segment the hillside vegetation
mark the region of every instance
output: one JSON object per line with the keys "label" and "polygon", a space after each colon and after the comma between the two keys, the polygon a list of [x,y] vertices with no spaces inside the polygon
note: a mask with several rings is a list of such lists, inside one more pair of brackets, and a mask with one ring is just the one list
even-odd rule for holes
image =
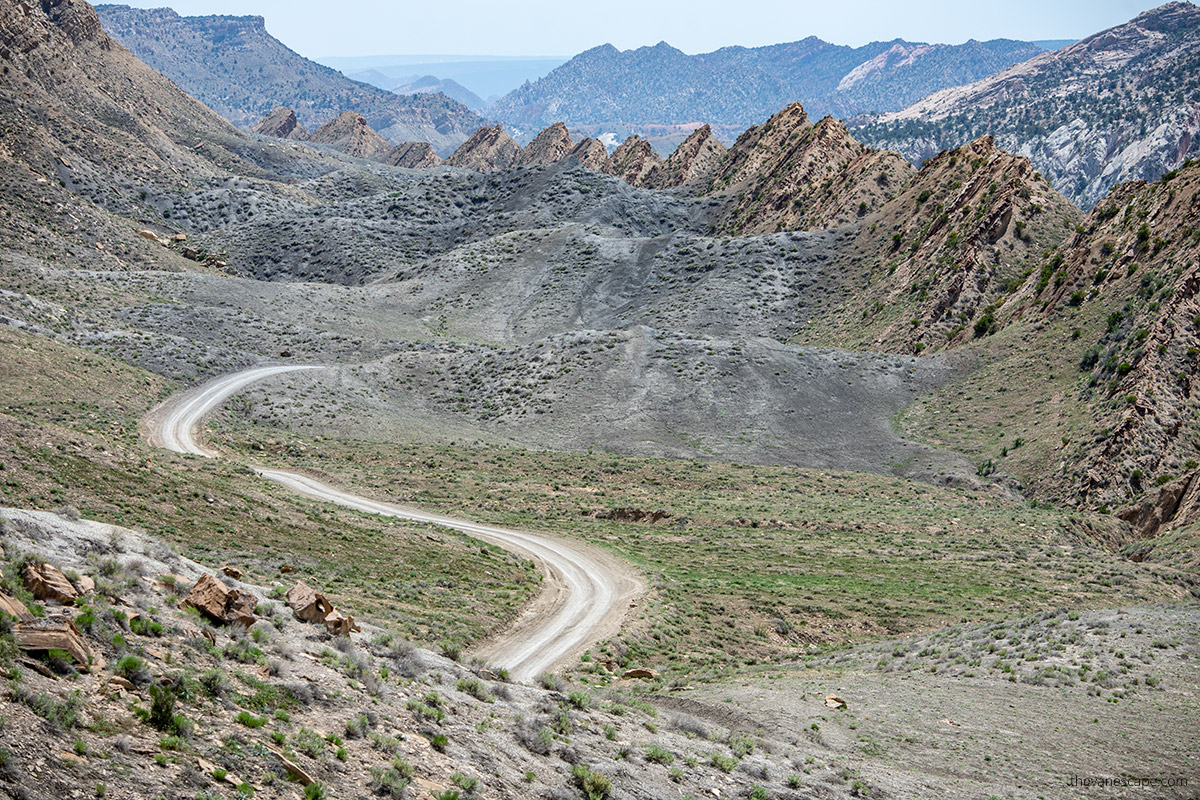
{"label": "hillside vegetation", "polygon": [[[1187,162],[1153,182],[1123,183],[1084,215],[1030,161],[981,135],[914,168],[897,153],[868,148],[831,116],[813,123],[799,103],[766,112],[728,148],[700,126],[665,160],[640,136],[614,151],[557,123],[522,147],[499,126],[478,128],[442,165],[426,142],[391,147],[353,110],[306,142],[295,114],[274,108],[257,135],[242,132],[111,40],[83,0],[0,5],[0,461],[0,671],[0,795],[27,800],[65,797],[484,797],[649,800],[665,797],[1072,797],[1071,774],[1191,776],[1200,765],[1196,684],[1200,438],[1193,389],[1200,358],[1198,165]],[[468,536],[294,496],[254,471],[279,465],[378,500],[573,540],[643,573],[646,593],[618,604],[628,623],[534,685],[517,685],[475,655],[565,584],[528,561]],[[221,453],[214,460],[157,450],[144,441],[144,415],[163,398],[239,369],[270,364],[325,367],[277,374],[231,396],[197,433]],[[299,578],[355,621],[310,625],[286,599]],[[238,593],[223,605],[179,600],[217,580]],[[1191,788],[1171,783],[1159,795],[1186,799]]]}

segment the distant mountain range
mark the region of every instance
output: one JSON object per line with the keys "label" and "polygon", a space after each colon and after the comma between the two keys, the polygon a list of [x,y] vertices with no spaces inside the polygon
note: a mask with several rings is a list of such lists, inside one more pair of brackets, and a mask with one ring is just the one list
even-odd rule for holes
{"label": "distant mountain range", "polygon": [[424,55],[376,55],[372,56],[340,56],[317,58],[319,63],[332,67],[351,77],[390,89],[397,84],[383,84],[357,76],[366,73],[379,74],[384,80],[410,82],[419,76],[431,75],[439,79],[455,81],[490,104],[527,82],[536,80],[567,61],[568,56]]}
{"label": "distant mountain range", "polygon": [[431,74],[421,75],[406,75],[398,77],[391,77],[373,69],[352,73],[347,77],[399,94],[440,93],[461,103],[468,108],[475,111],[482,110],[489,104],[476,94],[453,79],[441,78]]}
{"label": "distant mountain range", "polygon": [[1056,189],[1088,209],[1118,183],[1136,179],[1156,179],[1189,157],[1200,156],[1200,9],[1191,3],[1175,2],[1145,12],[1129,22],[1098,33],[1055,52],[1046,53],[968,85],[944,89],[897,112],[885,114],[858,127],[855,135],[873,146],[898,150],[915,163],[984,134],[993,134],[1001,147],[1028,156],[1037,168],[1050,177]]}
{"label": "distant mountain range", "polygon": [[1044,52],[1037,44],[1010,40],[972,41],[959,45],[911,43],[899,39],[852,48],[810,37],[800,41],[757,48],[729,47],[705,54],[688,55],[666,43],[622,52],[608,43],[579,54],[541,79],[518,88],[498,101],[487,113],[513,128],[519,139],[561,120],[574,129],[652,135],[667,133],[670,128],[707,123],[729,139],[794,101],[801,101],[814,116],[832,115],[845,118],[868,112],[896,111],[939,89],[971,82]]}
{"label": "distant mountain range", "polygon": [[459,102],[443,95],[423,92],[404,96],[349,79],[335,70],[301,57],[268,34],[262,17],[184,17],[167,8],[139,9],[117,5],[101,5],[96,8],[105,30],[147,64],[168,76],[179,86],[240,127],[247,128],[281,105],[294,110],[300,123],[311,130],[329,122],[345,111],[360,112],[383,137],[395,142],[417,140],[430,142],[437,150],[448,153],[486,122]]}

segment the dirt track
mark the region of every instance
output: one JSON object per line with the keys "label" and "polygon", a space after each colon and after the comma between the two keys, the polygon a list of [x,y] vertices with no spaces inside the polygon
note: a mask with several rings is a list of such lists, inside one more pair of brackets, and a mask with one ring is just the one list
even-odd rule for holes
{"label": "dirt track", "polygon": [[[544,577],[543,589],[514,625],[472,652],[495,666],[507,668],[514,680],[527,681],[576,655],[591,644],[616,632],[636,599],[644,592],[644,581],[629,566],[595,548],[581,542],[495,527],[435,514],[351,494],[305,475],[262,467],[254,467],[259,475],[308,497],[334,503],[363,512],[442,525],[498,545],[536,561]],[[172,451],[216,458],[219,453],[198,439],[203,418],[236,392],[255,382],[284,373],[321,367],[287,365],[258,367],[226,375],[169,399],[148,414],[143,424],[150,443]]]}

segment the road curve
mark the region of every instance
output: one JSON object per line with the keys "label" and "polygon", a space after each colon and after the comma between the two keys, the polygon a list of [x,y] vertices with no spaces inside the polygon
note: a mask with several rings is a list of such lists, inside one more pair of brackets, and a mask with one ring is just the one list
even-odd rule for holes
{"label": "road curve", "polygon": [[[596,641],[617,632],[633,601],[644,592],[644,582],[626,563],[598,549],[577,541],[475,523],[354,495],[303,474],[256,466],[257,474],[302,495],[368,513],[436,524],[457,530],[535,560],[544,575],[542,591],[522,616],[508,629],[472,652],[492,665],[507,668],[513,680],[528,681],[577,654]],[[227,375],[168,399],[149,413],[143,423],[150,444],[181,453],[217,457],[218,452],[200,441],[200,424],[204,417],[232,395],[254,382],[289,372],[323,367],[290,365],[258,367]]]}

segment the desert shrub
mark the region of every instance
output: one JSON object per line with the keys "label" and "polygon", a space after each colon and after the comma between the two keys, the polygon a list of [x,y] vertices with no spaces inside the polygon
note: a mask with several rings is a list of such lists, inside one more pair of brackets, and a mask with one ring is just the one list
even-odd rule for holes
{"label": "desert shrub", "polygon": [[669,751],[657,745],[650,744],[644,748],[644,757],[648,761],[666,766],[672,764],[675,759],[674,755]]}
{"label": "desert shrub", "polygon": [[47,693],[41,693],[35,696],[18,687],[14,692],[14,697],[26,705],[36,714],[48,722],[50,726],[58,730],[71,730],[79,725],[79,712],[85,703],[81,691],[75,689],[62,701]]}
{"label": "desert shrub", "polygon": [[371,723],[370,717],[366,714],[359,714],[346,721],[344,729],[347,739],[355,739],[364,738],[373,726]]}
{"label": "desert shrub", "polygon": [[710,764],[725,773],[731,773],[736,767],[738,762],[737,758],[719,753],[712,753],[710,756]]}
{"label": "desert shrub", "polygon": [[125,678],[135,685],[140,686],[149,683],[151,676],[149,669],[143,659],[135,655],[129,654],[120,658],[114,667],[114,673]]}
{"label": "desert shrub", "polygon": [[551,752],[553,740],[553,733],[547,727],[538,727],[529,723],[523,723],[517,727],[514,734],[520,744],[530,752],[539,755],[546,755]]}
{"label": "desert shrub", "polygon": [[247,711],[243,710],[234,717],[235,721],[241,724],[254,729],[261,728],[268,722],[267,717],[259,717]]}
{"label": "desert shrub", "polygon": [[219,667],[213,667],[202,674],[199,680],[204,689],[214,698],[219,698],[225,695],[229,691],[230,685],[229,679],[224,670]]}
{"label": "desert shrub", "polygon": [[484,702],[491,703],[495,702],[495,697],[488,692],[486,687],[480,679],[473,677],[457,679],[456,688],[460,691],[464,692]]}
{"label": "desert shrub", "polygon": [[293,737],[293,745],[295,749],[314,759],[319,758],[326,749],[326,742],[314,731],[306,727],[302,727]]}
{"label": "desert shrub", "polygon": [[700,720],[688,714],[677,714],[672,719],[672,724],[675,729],[694,736],[701,739],[709,739],[710,733],[706,725]]}
{"label": "desert shrub", "polygon": [[575,765],[571,772],[573,781],[582,792],[587,800],[606,800],[612,795],[612,785],[610,780],[599,772],[594,771],[583,765]]}

